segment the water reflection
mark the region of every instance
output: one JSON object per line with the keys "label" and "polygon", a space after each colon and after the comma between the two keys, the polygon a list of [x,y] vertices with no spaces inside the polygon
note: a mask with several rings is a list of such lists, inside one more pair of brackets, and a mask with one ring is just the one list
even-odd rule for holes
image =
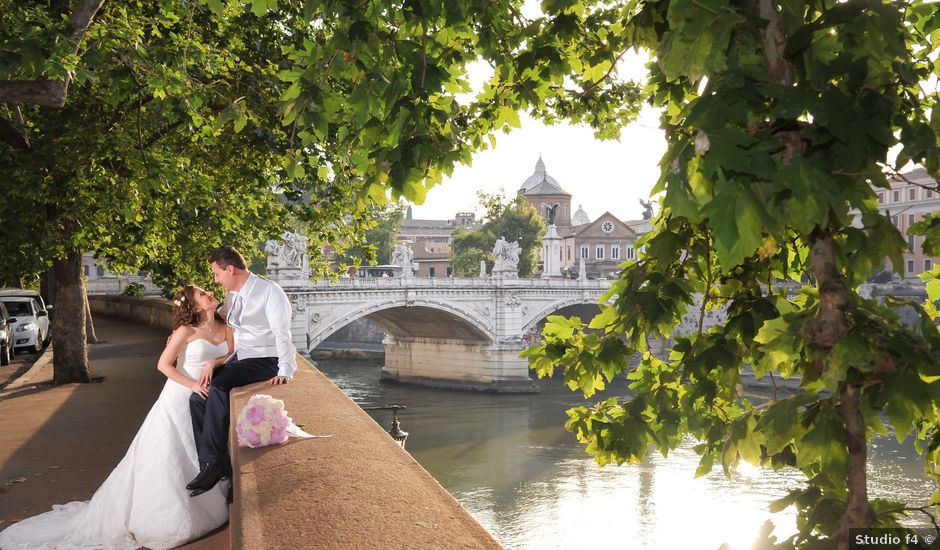
{"label": "water reflection", "polygon": [[[320,361],[319,367],[356,402],[366,407],[400,402],[409,408],[399,414],[403,429],[411,433],[406,448],[485,527],[509,549],[590,548],[612,544],[619,548],[658,549],[693,548],[715,549],[725,542],[735,549],[747,549],[763,523],[772,516],[778,538],[796,531],[793,513],[769,514],[768,504],[801,484],[798,472],[743,468],[733,480],[726,479],[719,468],[695,480],[698,457],[688,444],[670,454],[668,459],[656,454],[641,465],[599,468],[564,427],[566,409],[584,402],[555,381],[542,381],[541,395],[501,395],[379,384],[380,366],[372,362]],[[872,449],[869,486],[872,497],[892,498],[922,505],[928,501],[932,487],[915,452],[891,439],[880,439]],[[390,425],[390,413],[378,411],[372,416],[383,426]],[[913,516],[910,525],[927,526],[926,518]],[[622,386],[608,389],[611,394],[624,391]]]}

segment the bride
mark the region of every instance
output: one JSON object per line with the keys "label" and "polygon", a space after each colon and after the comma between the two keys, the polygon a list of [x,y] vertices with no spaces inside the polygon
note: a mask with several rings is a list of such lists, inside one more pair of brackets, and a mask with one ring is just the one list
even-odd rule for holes
{"label": "bride", "polygon": [[194,391],[205,396],[213,368],[226,360],[234,348],[232,332],[215,312],[219,304],[212,293],[191,285],[178,292],[174,301],[174,323],[176,327],[158,361],[157,367],[169,380],[141,426],[125,456],[89,501],[57,505],[50,511],[12,525],[0,533],[0,547],[5,550],[64,549],[68,548],[120,550],[144,547],[154,550],[172,548],[197,538],[221,526],[227,519],[226,493],[220,485],[192,499],[184,488],[185,482],[195,476],[199,471],[190,415],[189,398]]}

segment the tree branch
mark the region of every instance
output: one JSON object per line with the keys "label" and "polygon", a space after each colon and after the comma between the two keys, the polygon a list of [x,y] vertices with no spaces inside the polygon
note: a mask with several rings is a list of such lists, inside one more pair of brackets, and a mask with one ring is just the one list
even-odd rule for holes
{"label": "tree branch", "polygon": [[9,145],[15,149],[22,151],[28,150],[30,146],[29,142],[25,135],[10,121],[4,117],[0,117],[0,140]]}
{"label": "tree branch", "polygon": [[69,17],[69,24],[70,28],[69,39],[73,42],[76,51],[92,20],[106,0],[82,0]]}
{"label": "tree branch", "polygon": [[[832,349],[849,330],[846,309],[850,306],[851,294],[844,276],[838,268],[832,234],[818,225],[806,238],[810,248],[809,262],[819,293],[819,304],[816,316],[804,323],[800,332],[810,345],[824,352]],[[840,403],[838,411],[843,420],[848,447],[847,500],[839,531],[837,544],[838,550],[848,550],[850,543],[850,529],[870,527],[876,517],[867,495],[867,454],[865,421],[859,409],[860,387],[850,382],[842,382],[840,390]],[[776,2],[772,0],[756,0],[756,15],[767,24],[761,32],[769,80],[787,86],[792,85],[796,74],[792,63],[785,58],[787,39]],[[781,159],[785,165],[803,154],[803,144],[801,130],[778,131],[777,136],[784,144]]]}
{"label": "tree branch", "polygon": [[889,175],[891,178],[899,180],[911,185],[924,189],[934,191],[940,190],[940,183],[936,183],[932,185],[915,182],[906,177],[906,175],[901,173],[897,168],[889,165],[884,165],[889,171]]}
{"label": "tree branch", "polygon": [[581,98],[585,97],[591,94],[605,82],[609,79],[612,74],[617,70],[617,64],[627,52],[630,48],[628,47],[623,50],[613,58],[611,66],[605,74],[599,79],[580,91],[570,90],[564,90],[571,95]]}
{"label": "tree branch", "polygon": [[59,108],[64,106],[68,83],[68,76],[65,81],[41,80],[0,80],[0,102],[11,104],[32,104],[40,106]]}
{"label": "tree branch", "polygon": [[[31,104],[56,108],[60,108],[64,106],[70,79],[68,75],[61,81],[40,79],[32,80],[6,80],[0,81],[0,102],[12,104]],[[81,42],[89,27],[94,17],[106,0],[81,0],[69,17],[68,40],[73,43],[73,54],[78,52]]]}

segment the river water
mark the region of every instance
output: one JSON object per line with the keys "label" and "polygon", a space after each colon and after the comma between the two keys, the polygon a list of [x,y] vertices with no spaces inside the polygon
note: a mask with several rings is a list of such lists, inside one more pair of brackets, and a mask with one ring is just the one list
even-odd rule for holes
{"label": "river water", "polygon": [[[318,367],[362,407],[399,403],[408,406],[399,416],[402,429],[410,433],[406,449],[482,524],[508,549],[592,549],[606,547],[637,549],[716,549],[725,542],[734,550],[749,548],[762,524],[772,517],[778,539],[796,532],[793,512],[770,514],[768,504],[801,484],[800,473],[745,467],[729,481],[718,466],[708,475],[695,479],[698,457],[688,444],[664,458],[657,453],[639,465],[599,467],[564,426],[566,409],[586,402],[554,380],[540,382],[542,393],[519,395],[478,393],[379,383],[381,364],[374,361],[318,360]],[[933,485],[923,472],[922,461],[912,448],[885,437],[875,442],[871,451],[869,479],[870,495],[920,505],[927,504]],[[392,414],[381,410],[370,414],[387,430]],[[920,514],[909,519],[910,526],[927,527],[927,519]],[[624,386],[608,388],[607,396],[623,393]]]}

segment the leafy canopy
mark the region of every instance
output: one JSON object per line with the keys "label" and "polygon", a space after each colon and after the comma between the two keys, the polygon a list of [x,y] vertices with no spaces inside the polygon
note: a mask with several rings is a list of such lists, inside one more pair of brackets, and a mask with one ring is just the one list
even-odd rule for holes
{"label": "leafy canopy", "polygon": [[[591,123],[600,135],[613,136],[639,109],[639,86],[607,78],[615,66],[608,47],[624,52],[627,46],[622,37],[582,36],[579,19],[560,12],[557,21],[525,19],[518,0],[479,5],[441,1],[396,3],[343,1],[208,0],[104,2],[77,45],[64,22],[77,3],[27,3],[4,0],[0,34],[0,82],[71,78],[65,108],[54,110],[9,102],[0,107],[1,165],[13,195],[0,208],[4,250],[17,250],[14,259],[0,267],[9,279],[39,273],[67,250],[91,251],[111,259],[117,268],[149,268],[166,286],[199,279],[205,249],[229,241],[250,250],[252,244],[279,233],[279,221],[289,215],[308,225],[314,262],[322,244],[338,247],[359,243],[370,210],[391,198],[422,202],[427,189],[460,162],[469,162],[472,153],[495,143],[494,133],[518,126],[517,111],[528,109],[549,120],[566,119]],[[469,100],[468,65],[482,59],[497,68],[481,93]],[[25,231],[11,232],[16,220],[27,220]]]}

